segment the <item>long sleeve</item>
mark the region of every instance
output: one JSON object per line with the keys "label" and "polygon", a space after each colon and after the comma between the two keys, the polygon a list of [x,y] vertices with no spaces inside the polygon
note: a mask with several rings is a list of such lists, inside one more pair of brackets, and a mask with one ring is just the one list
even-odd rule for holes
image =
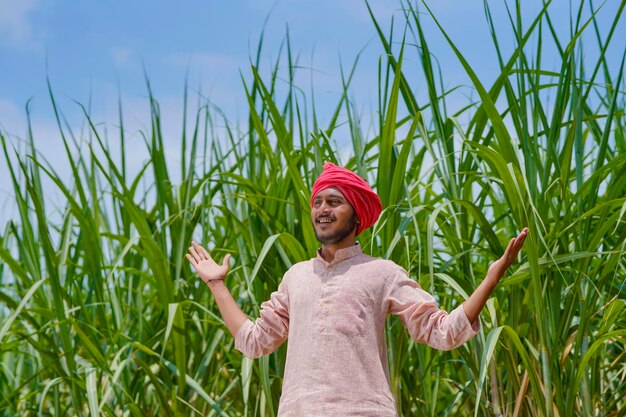
{"label": "long sleeve", "polygon": [[262,303],[261,306],[260,317],[253,323],[251,320],[247,320],[238,331],[235,337],[235,348],[250,358],[256,358],[273,352],[287,339],[289,327],[289,299],[286,282],[284,278],[277,291],[272,293],[269,300]]}
{"label": "long sleeve", "polygon": [[481,327],[478,320],[472,325],[469,321],[461,305],[449,313],[439,309],[435,300],[430,294],[422,290],[419,284],[409,278],[404,270],[400,268],[388,282],[385,298],[388,313],[399,316],[403,324],[413,339],[440,350],[451,350],[461,345],[474,336]]}

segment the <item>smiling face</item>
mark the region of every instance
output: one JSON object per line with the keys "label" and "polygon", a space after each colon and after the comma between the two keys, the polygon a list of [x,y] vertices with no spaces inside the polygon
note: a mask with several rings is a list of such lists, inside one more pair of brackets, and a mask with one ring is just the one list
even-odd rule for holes
{"label": "smiling face", "polygon": [[339,244],[343,247],[343,244],[350,245],[354,243],[356,232],[357,218],[354,210],[344,196],[338,189],[331,187],[321,191],[315,196],[311,213],[315,234],[318,241],[325,245]]}

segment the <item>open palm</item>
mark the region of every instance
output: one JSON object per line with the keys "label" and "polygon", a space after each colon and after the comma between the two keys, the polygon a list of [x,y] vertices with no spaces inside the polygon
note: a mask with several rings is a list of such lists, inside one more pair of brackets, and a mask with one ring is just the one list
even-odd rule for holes
{"label": "open palm", "polygon": [[523,245],[528,233],[528,228],[524,228],[518,236],[510,241],[503,256],[489,266],[489,274],[494,274],[499,280],[516,259]]}
{"label": "open palm", "polygon": [[193,240],[192,245],[189,249],[189,253],[185,255],[187,259],[203,281],[207,284],[211,281],[219,280],[223,280],[229,271],[229,265],[230,255],[228,254],[225,256],[221,265],[215,262],[206,249]]}

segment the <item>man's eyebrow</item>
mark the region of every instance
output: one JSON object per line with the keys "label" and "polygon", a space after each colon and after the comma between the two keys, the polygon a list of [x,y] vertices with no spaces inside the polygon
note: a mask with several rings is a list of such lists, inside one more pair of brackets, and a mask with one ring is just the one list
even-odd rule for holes
{"label": "man's eyebrow", "polygon": [[338,200],[342,201],[347,202],[347,200],[344,196],[336,194],[332,194],[328,195],[325,197],[323,197],[318,194],[318,195],[315,196],[313,200],[314,201],[320,200],[324,198],[328,200]]}

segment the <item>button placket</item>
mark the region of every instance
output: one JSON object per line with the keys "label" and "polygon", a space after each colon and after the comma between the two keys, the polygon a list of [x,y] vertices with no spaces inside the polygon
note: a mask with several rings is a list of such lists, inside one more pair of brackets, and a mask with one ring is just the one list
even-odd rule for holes
{"label": "button placket", "polygon": [[[321,297],[320,306],[324,307],[327,303],[328,291],[328,286],[327,282],[323,282],[321,288],[322,286],[321,293]],[[326,279],[328,279],[327,276]]]}
{"label": "button placket", "polygon": [[327,267],[322,277],[322,281],[320,293],[319,311],[319,315],[322,329],[326,331],[326,323],[328,315],[328,280],[330,279],[331,273],[330,267]]}
{"label": "button placket", "polygon": [[[326,286],[327,272],[327,268],[323,275],[322,280],[320,292],[320,298],[319,307],[323,309],[323,308],[325,304],[326,291],[325,290]],[[322,310],[320,312],[323,318],[324,312],[323,310]]]}
{"label": "button placket", "polygon": [[325,332],[326,328],[325,323],[325,311],[324,307],[325,301],[324,302],[325,294],[325,283],[327,275],[327,266],[321,275],[321,282],[319,292],[318,306],[317,311],[315,314],[315,320],[317,324],[318,331],[321,333]]}

